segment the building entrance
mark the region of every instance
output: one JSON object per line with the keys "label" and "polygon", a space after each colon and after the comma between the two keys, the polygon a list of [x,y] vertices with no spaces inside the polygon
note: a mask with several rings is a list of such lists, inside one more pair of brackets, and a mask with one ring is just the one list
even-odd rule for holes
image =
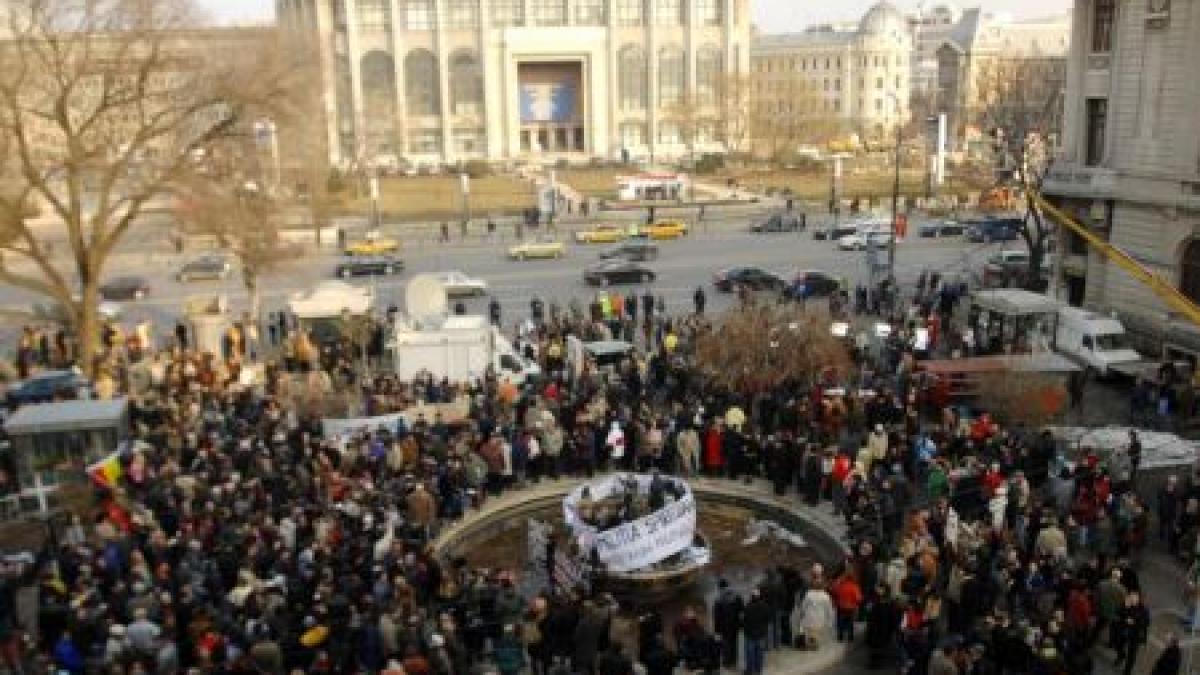
{"label": "building entrance", "polygon": [[525,62],[518,64],[521,152],[528,154],[587,152],[582,98],[582,63],[577,62]]}

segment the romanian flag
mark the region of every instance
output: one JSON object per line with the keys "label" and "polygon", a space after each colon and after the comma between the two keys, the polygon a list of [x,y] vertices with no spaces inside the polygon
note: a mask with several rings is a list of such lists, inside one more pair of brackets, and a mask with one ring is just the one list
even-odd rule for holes
{"label": "romanian flag", "polygon": [[87,474],[100,486],[111,489],[117,487],[119,481],[123,474],[123,469],[121,461],[121,453],[119,450],[86,468]]}

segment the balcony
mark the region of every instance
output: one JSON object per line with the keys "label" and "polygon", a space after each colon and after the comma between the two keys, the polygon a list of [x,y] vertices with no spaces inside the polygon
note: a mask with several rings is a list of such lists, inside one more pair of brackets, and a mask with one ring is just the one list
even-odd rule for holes
{"label": "balcony", "polygon": [[1048,194],[1078,197],[1111,197],[1116,190],[1118,175],[1115,170],[1099,167],[1085,167],[1074,165],[1066,165],[1052,168],[1048,171],[1043,184],[1043,192]]}

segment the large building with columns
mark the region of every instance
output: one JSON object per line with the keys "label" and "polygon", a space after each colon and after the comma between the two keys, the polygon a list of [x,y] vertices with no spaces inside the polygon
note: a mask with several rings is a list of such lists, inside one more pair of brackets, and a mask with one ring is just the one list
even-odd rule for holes
{"label": "large building with columns", "polygon": [[[669,157],[718,144],[722,84],[749,70],[750,24],[748,0],[276,0],[279,26],[315,49],[320,61],[328,149],[335,164],[405,162],[429,165],[472,160],[581,160],[596,157]],[[688,110],[687,121],[677,117]]]}

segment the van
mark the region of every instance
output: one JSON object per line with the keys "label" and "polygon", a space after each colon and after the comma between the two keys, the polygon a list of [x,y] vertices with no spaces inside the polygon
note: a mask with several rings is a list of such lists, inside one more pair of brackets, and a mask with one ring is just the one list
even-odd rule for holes
{"label": "van", "polygon": [[1135,363],[1142,360],[1143,356],[1130,347],[1128,336],[1123,325],[1119,320],[1076,307],[1061,307],[1059,311],[1055,339],[1055,348],[1061,353],[1079,362],[1089,370],[1101,377],[1109,376],[1114,366]]}

